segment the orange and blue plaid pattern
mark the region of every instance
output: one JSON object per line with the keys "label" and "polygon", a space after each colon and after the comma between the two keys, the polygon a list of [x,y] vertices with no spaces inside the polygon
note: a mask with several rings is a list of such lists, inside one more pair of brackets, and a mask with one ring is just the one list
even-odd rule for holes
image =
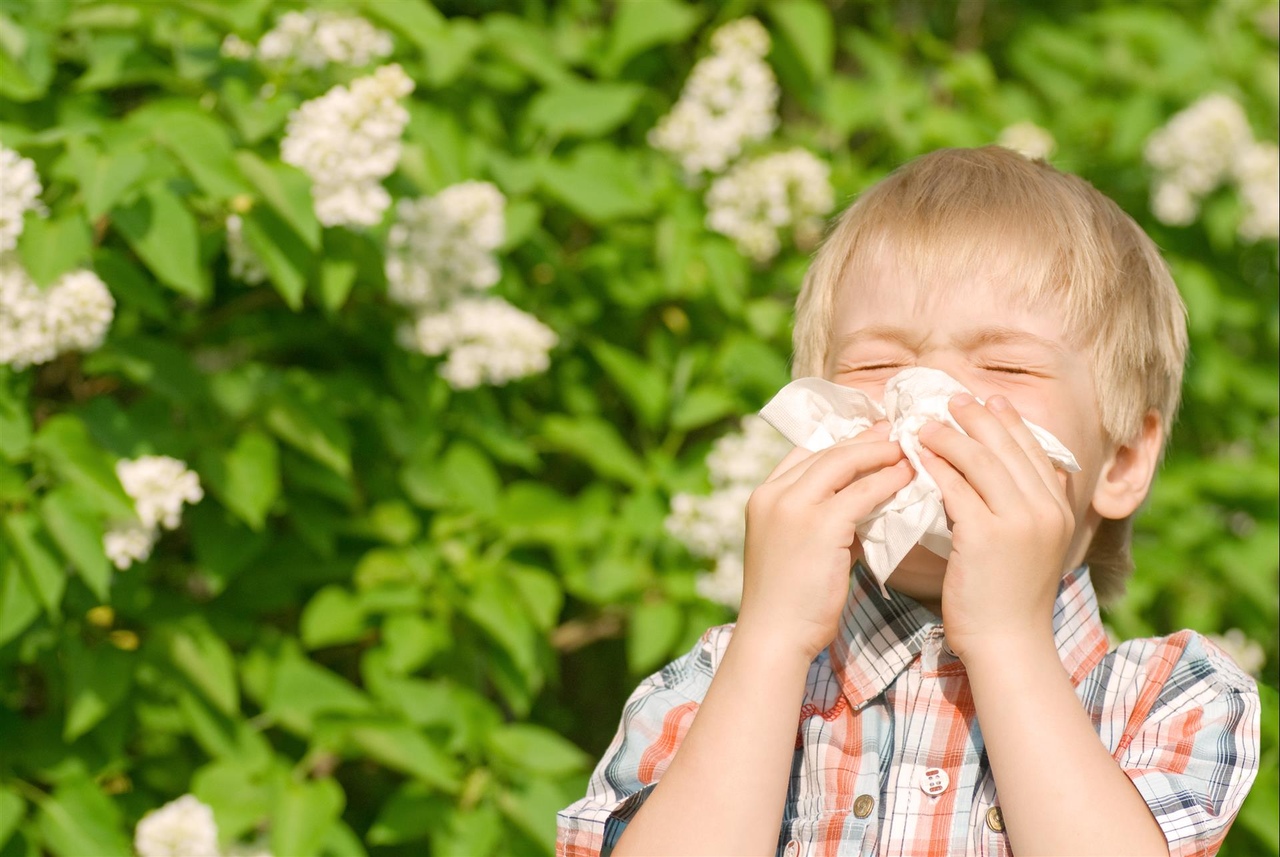
{"label": "orange and blue plaid pattern", "polygon": [[[810,665],[777,853],[782,857],[841,855],[1007,855],[1011,853],[963,664],[947,650],[938,618],[904,595],[885,599],[863,570],[857,570],[836,641]],[[1192,631],[1127,642],[1110,651],[1086,567],[1065,575],[1055,606],[1054,629],[1060,657],[1105,746],[1136,785],[1168,839],[1171,857],[1214,854],[1241,805],[1258,768],[1260,704],[1254,683],[1214,644]],[[591,777],[587,795],[558,814],[557,857],[606,856],[672,760],[697,711],[732,634],[732,625],[710,629],[691,652],[644,681],[626,703],[619,731]]]}

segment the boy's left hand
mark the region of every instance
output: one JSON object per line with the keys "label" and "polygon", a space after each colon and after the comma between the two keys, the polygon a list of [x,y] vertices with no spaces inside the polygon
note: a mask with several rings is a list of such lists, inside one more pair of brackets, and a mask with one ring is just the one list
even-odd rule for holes
{"label": "boy's left hand", "polygon": [[940,488],[947,514],[952,521],[953,544],[943,582],[942,607],[947,643],[959,657],[992,649],[1003,650],[1052,634],[1052,611],[1076,525],[1066,490],[1066,478],[1051,462],[1009,401],[997,395],[982,405],[966,393],[951,398],[950,412],[969,436],[941,423],[930,423],[921,430],[922,462]]}

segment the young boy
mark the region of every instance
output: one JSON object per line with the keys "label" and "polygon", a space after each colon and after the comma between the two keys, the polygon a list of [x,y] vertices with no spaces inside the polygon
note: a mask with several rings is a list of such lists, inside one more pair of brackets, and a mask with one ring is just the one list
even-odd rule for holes
{"label": "young boy", "polygon": [[[890,575],[888,599],[860,565],[855,523],[913,479],[913,470],[882,424],[815,454],[798,447],[781,462],[748,503],[744,590],[737,624],[709,630],[692,652],[643,682],[626,705],[618,734],[594,773],[587,796],[561,812],[558,853],[566,857],[675,854],[884,855],[1202,855],[1216,852],[1257,771],[1260,707],[1255,685],[1223,652],[1192,631],[1108,647],[1096,600],[1117,594],[1129,569],[1130,521],[1147,493],[1177,406],[1186,345],[1184,307],[1155,245],[1128,216],[1086,182],[1001,148],[935,151],[904,166],[860,196],[840,219],[812,264],[797,305],[794,375],[823,377],[880,399],[886,379],[913,365],[943,370],[973,393],[950,399],[950,413],[965,432],[935,422],[920,431],[923,465],[940,489],[953,540],[949,558],[915,547]],[[1022,419],[1046,428],[1073,453],[1082,469],[1069,475],[1056,470]]]}

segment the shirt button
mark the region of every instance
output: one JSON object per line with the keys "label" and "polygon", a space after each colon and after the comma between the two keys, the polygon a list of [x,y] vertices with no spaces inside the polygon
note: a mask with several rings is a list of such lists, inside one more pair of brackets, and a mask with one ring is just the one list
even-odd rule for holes
{"label": "shirt button", "polygon": [[798,841],[793,839],[789,841],[785,847],[784,853],[784,857],[798,857],[800,846]]}
{"label": "shirt button", "polygon": [[989,828],[996,833],[1002,833],[1005,829],[1002,813],[999,807],[991,807],[986,814],[986,821]]}
{"label": "shirt button", "polygon": [[873,796],[864,794],[857,797],[853,805],[853,811],[856,818],[862,819],[868,817],[873,810],[875,802]]}
{"label": "shirt button", "polygon": [[949,785],[949,775],[941,768],[928,768],[922,774],[920,780],[920,787],[927,795],[936,796],[945,792]]}

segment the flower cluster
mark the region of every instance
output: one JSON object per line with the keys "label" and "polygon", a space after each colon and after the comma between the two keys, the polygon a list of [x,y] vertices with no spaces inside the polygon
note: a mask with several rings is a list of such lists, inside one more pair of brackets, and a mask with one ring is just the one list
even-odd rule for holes
{"label": "flower cluster", "polygon": [[9,149],[0,146],[0,255],[14,248],[23,229],[24,214],[29,210],[44,211],[39,199],[42,187],[34,162]]}
{"label": "flower cluster", "polygon": [[[218,845],[218,828],[211,808],[192,795],[186,794],[144,815],[135,828],[134,846],[139,857],[223,857]],[[272,857],[263,843],[236,844],[226,853],[226,857]]]}
{"label": "flower cluster", "polygon": [[400,200],[396,208],[396,220],[389,233],[387,244],[386,271],[389,297],[395,302],[412,309],[431,309],[469,289],[488,289],[499,281],[500,271],[494,252],[505,238],[505,198],[495,186],[486,182],[469,181],[451,186],[432,197]]}
{"label": "flower cluster", "polygon": [[779,230],[791,228],[797,246],[814,246],[821,236],[825,216],[834,206],[834,193],[829,180],[830,170],[826,164],[804,149],[792,149],[741,162],[713,183],[707,194],[707,224],[710,229],[732,238],[743,253],[759,263],[772,259],[780,249]]}
{"label": "flower cluster", "polygon": [[725,25],[714,33],[711,41],[712,53],[695,64],[676,104],[649,134],[650,144],[675,156],[689,176],[706,171],[719,174],[742,152],[745,143],[767,138],[778,124],[777,107],[780,90],[771,68],[763,59],[770,47],[770,38],[764,27],[755,18],[743,18]]}
{"label": "flower cluster", "polygon": [[715,560],[714,572],[700,575],[696,584],[699,595],[735,608],[741,600],[746,505],[752,491],[765,480],[776,465],[791,450],[791,444],[765,421],[753,414],[742,419],[739,432],[718,439],[706,459],[713,490],[709,495],[677,494],[672,498],[671,513],[665,521],[666,529],[695,555]]}
{"label": "flower cluster", "polygon": [[243,233],[243,222],[239,215],[231,214],[226,219],[225,225],[227,241],[227,251],[231,276],[249,285],[257,285],[266,281],[268,273],[262,261],[246,242]]}
{"label": "flower cluster", "polygon": [[1239,228],[1241,237],[1247,240],[1277,237],[1280,218],[1276,185],[1276,145],[1255,141],[1245,113],[1237,102],[1225,95],[1215,94],[1203,98],[1174,116],[1148,139],[1144,156],[1156,173],[1151,200],[1153,214],[1163,222],[1172,225],[1187,225],[1195,219],[1202,199],[1220,186],[1233,182],[1245,203],[1245,213]]}
{"label": "flower cluster", "polygon": [[558,342],[556,334],[536,318],[495,297],[463,297],[452,302],[443,311],[421,313],[414,322],[401,328],[398,339],[403,347],[431,356],[448,355],[439,368],[440,375],[455,389],[469,389],[484,384],[504,384],[512,380],[545,371],[549,365],[549,352]]}
{"label": "flower cluster", "polygon": [[1023,121],[1007,127],[1000,132],[997,141],[997,145],[1016,151],[1029,159],[1048,159],[1056,148],[1056,141],[1049,131],[1029,121]]}
{"label": "flower cluster", "polygon": [[434,196],[399,201],[387,242],[386,271],[390,299],[413,312],[414,318],[399,330],[398,341],[404,348],[430,356],[446,356],[437,370],[453,388],[468,389],[484,384],[499,384],[547,370],[550,351],[558,341],[554,332],[533,317],[497,297],[480,297],[477,293],[491,288],[500,280],[500,267],[495,252],[505,239],[505,198],[497,188],[488,182],[467,181],[446,188]]}
{"label": "flower cluster", "polygon": [[131,521],[118,523],[110,528],[104,537],[104,551],[118,569],[124,570],[135,562],[147,559],[159,537],[161,528],[172,530],[180,526],[183,503],[195,504],[203,500],[203,491],[197,474],[189,470],[184,462],[167,456],[143,456],[137,459],[118,461],[116,465],[117,476],[126,493],[133,499],[137,518]]}
{"label": "flower cluster", "polygon": [[100,346],[113,319],[115,302],[102,280],[90,270],[80,270],[65,274],[47,289],[42,289],[31,279],[13,253],[0,256],[0,362],[18,370],[50,361],[61,353],[72,350],[90,351]]}
{"label": "flower cluster", "polygon": [[211,808],[188,793],[148,813],[139,821],[135,829],[134,847],[140,857],[220,857],[217,825]]}
{"label": "flower cluster", "polygon": [[356,79],[348,86],[336,86],[318,98],[307,101],[290,115],[281,149],[281,159],[300,168],[310,176],[316,216],[326,226],[350,224],[369,226],[377,224],[390,204],[390,196],[379,182],[393,171],[400,157],[402,132],[409,119],[408,112],[398,101],[413,91],[413,83],[396,63],[378,68],[372,75]]}
{"label": "flower cluster", "polygon": [[258,42],[256,52],[259,59],[268,64],[293,64],[304,69],[320,69],[330,64],[364,66],[390,55],[394,47],[390,34],[377,28],[361,17],[334,11],[308,9],[304,11],[290,11],[283,14],[272,29],[265,33]]}

